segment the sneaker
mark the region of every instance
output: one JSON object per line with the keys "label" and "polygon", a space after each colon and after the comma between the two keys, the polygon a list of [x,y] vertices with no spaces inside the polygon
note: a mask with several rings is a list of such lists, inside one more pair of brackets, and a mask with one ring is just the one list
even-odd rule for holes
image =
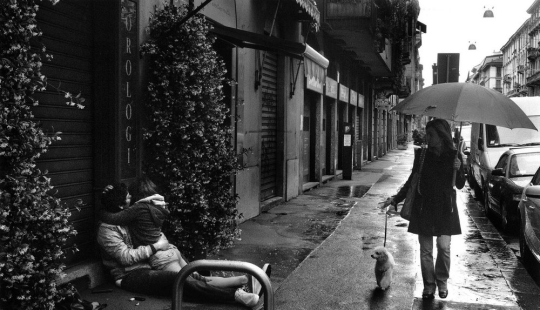
{"label": "sneaker", "polygon": [[271,274],[271,270],[272,272],[271,265],[269,263],[265,263],[267,264],[264,264],[262,269],[267,275],[270,280]]}
{"label": "sneaker", "polygon": [[245,291],[249,293],[253,293],[258,295],[261,296],[261,290],[262,286],[256,278],[251,275],[248,275],[248,280],[247,289],[244,289]]}
{"label": "sneaker", "polygon": [[[271,275],[271,270],[272,272],[271,265],[268,263],[267,263],[263,265],[262,269],[266,274],[269,279],[270,279]],[[263,293],[262,289],[262,285],[255,279],[253,279],[254,281],[254,288],[257,289],[257,290],[259,297],[262,297]],[[255,290],[254,293],[256,293]]]}
{"label": "sneaker", "polygon": [[235,301],[245,306],[249,307],[253,307],[257,305],[259,301],[259,296],[256,294],[252,293],[248,293],[244,291],[241,289],[237,289],[234,296],[235,297]]}

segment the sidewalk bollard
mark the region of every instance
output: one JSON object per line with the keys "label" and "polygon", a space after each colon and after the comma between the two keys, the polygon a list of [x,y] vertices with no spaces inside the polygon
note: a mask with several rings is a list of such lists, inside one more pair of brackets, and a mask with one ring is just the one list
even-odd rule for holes
{"label": "sidewalk bollard", "polygon": [[269,278],[263,270],[252,263],[236,261],[208,260],[197,260],[188,264],[181,269],[177,276],[173,287],[172,310],[181,310],[183,297],[183,288],[186,280],[193,272],[203,270],[217,270],[242,272],[253,275],[261,284],[264,295],[264,310],[274,310],[274,303],[273,290]]}

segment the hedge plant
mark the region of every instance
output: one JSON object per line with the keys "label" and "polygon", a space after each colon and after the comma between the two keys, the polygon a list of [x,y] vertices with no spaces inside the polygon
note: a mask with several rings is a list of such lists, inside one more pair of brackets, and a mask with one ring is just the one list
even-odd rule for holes
{"label": "hedge plant", "polygon": [[[62,247],[75,232],[68,221],[70,214],[69,209],[49,193],[52,187],[46,173],[37,168],[36,159],[47,150],[50,144],[59,138],[57,134],[47,135],[33,118],[31,106],[40,104],[31,97],[35,92],[44,90],[46,86],[46,77],[41,73],[42,57],[45,49],[31,48],[30,41],[42,34],[36,25],[37,1],[31,0],[1,1],[0,10],[0,309],[54,309],[54,303],[67,293],[57,288],[56,281],[62,274],[64,253]],[[72,96],[65,92],[67,98]]]}
{"label": "hedge plant", "polygon": [[233,145],[231,128],[226,121],[230,116],[228,107],[224,102],[223,88],[229,81],[225,78],[226,70],[223,62],[212,47],[214,39],[209,33],[210,25],[201,14],[194,16],[182,24],[181,20],[187,13],[186,6],[166,6],[154,13],[150,21],[150,39],[143,45],[141,50],[149,62],[148,100],[144,103],[150,117],[143,133],[145,152],[144,170],[161,188],[171,208],[171,216],[164,226],[165,233],[170,241],[177,246],[190,258],[200,258],[230,246],[239,233],[237,222],[239,216],[236,206],[237,198],[233,193],[232,175],[240,168]]}

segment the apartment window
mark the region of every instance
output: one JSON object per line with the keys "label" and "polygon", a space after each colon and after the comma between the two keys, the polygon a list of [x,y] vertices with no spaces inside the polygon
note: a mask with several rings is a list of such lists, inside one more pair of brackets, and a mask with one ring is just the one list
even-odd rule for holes
{"label": "apartment window", "polygon": [[501,67],[497,67],[496,70],[496,77],[501,77],[502,73],[502,69]]}

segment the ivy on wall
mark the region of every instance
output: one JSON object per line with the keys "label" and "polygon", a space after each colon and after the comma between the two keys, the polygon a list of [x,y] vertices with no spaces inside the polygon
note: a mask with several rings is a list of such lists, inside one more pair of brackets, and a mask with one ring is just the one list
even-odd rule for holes
{"label": "ivy on wall", "polygon": [[[42,35],[36,24],[36,16],[39,6],[35,0],[2,0],[0,6],[0,309],[54,309],[54,304],[68,294],[70,289],[57,289],[56,280],[62,276],[64,254],[62,247],[68,238],[76,233],[68,220],[70,214],[69,209],[50,193],[52,187],[46,173],[37,168],[36,159],[46,152],[50,144],[59,139],[58,133],[47,135],[34,119],[31,107],[40,103],[31,97],[35,92],[44,90],[47,86],[47,78],[41,73],[42,57],[47,58],[44,46],[40,51],[30,44],[32,39]],[[62,90],[58,86],[56,90],[64,94],[68,105],[81,104],[80,98]],[[54,5],[58,0],[50,0]]]}
{"label": "ivy on wall", "polygon": [[156,12],[150,21],[150,40],[142,46],[141,50],[149,59],[149,82],[148,87],[149,99],[145,102],[149,117],[149,125],[144,131],[145,153],[144,170],[159,185],[171,207],[171,215],[164,227],[167,237],[190,258],[198,258],[230,246],[239,235],[237,224],[239,216],[236,206],[237,198],[233,194],[232,177],[240,167],[233,145],[231,128],[226,121],[230,116],[228,107],[224,102],[223,86],[227,83],[225,65],[212,47],[214,40],[209,34],[210,25],[202,15],[193,16],[184,23],[179,23],[187,13],[187,7],[166,6]]}

